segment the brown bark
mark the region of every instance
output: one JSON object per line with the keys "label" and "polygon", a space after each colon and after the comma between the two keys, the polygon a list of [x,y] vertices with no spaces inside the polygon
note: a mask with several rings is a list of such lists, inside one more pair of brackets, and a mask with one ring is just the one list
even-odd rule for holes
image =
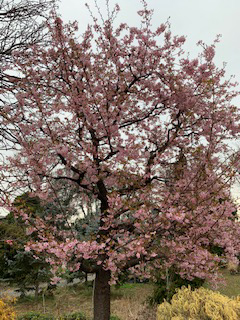
{"label": "brown bark", "polygon": [[96,272],[95,284],[94,289],[94,320],[109,320],[110,318],[110,287],[109,283],[110,279],[110,271],[106,271],[102,269],[101,269]]}

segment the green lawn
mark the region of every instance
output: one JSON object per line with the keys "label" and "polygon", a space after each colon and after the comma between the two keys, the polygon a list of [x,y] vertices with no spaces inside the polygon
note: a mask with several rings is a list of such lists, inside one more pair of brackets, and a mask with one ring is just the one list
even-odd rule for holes
{"label": "green lawn", "polygon": [[[226,295],[229,297],[234,297],[238,295],[240,295],[240,274],[232,275],[225,269],[223,269],[222,273],[224,278],[226,282],[226,285],[220,285],[219,288],[212,290],[216,290],[218,291],[222,294]],[[207,285],[205,286],[211,289],[213,288],[210,288],[212,287]]]}

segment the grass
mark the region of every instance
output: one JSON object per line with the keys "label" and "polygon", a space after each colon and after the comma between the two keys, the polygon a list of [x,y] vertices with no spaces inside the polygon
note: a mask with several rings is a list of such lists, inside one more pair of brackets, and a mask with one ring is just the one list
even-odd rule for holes
{"label": "grass", "polygon": [[[42,313],[50,313],[59,316],[65,313],[76,311],[84,312],[90,320],[92,317],[92,288],[82,284],[77,284],[70,287],[61,287],[56,290],[53,297],[41,297],[36,301],[32,296],[22,299],[18,299],[15,309],[18,315],[30,311],[38,311]],[[152,293],[153,288],[153,284],[146,284],[138,283],[134,284],[124,284],[119,288],[111,287],[111,312],[122,320],[156,320],[156,307],[148,308],[146,302],[147,297]],[[222,272],[226,282],[226,286],[220,286],[217,291],[230,297],[240,295],[240,274],[231,276],[227,270],[223,270]],[[207,284],[206,286],[210,288]]]}
{"label": "grass", "polygon": [[[18,316],[29,311],[38,311],[42,313],[50,313],[56,316],[60,316],[64,313],[69,313],[75,311],[81,311],[86,314],[87,317],[92,318],[92,288],[82,284],[78,284],[70,287],[62,287],[57,289],[54,294],[54,297],[41,297],[37,300],[30,296],[23,299],[18,299],[15,309]],[[111,313],[117,316],[122,320],[126,319],[131,320],[139,319],[139,312],[144,312],[146,299],[153,289],[153,285],[137,283],[138,284],[125,284],[119,288],[111,287]],[[155,318],[155,310],[154,312],[154,320]],[[149,320],[152,318],[148,317]]]}
{"label": "grass", "polygon": [[54,296],[47,297],[42,295],[37,299],[39,300],[34,300],[31,296],[19,299],[15,307],[16,312],[18,315],[29,311],[38,311],[42,313],[49,313],[59,316],[65,313],[76,311],[84,311],[87,315],[91,315],[91,303],[92,289],[87,287],[83,285],[76,285],[69,287],[60,287],[54,292]]}
{"label": "grass", "polygon": [[[234,296],[240,295],[240,274],[231,275],[227,269],[223,269],[221,272],[223,275],[224,280],[225,278],[226,285],[220,285],[219,288],[215,289],[218,291],[222,294],[227,296],[231,298],[232,297],[236,297]],[[212,289],[210,286],[206,285],[208,288]]]}

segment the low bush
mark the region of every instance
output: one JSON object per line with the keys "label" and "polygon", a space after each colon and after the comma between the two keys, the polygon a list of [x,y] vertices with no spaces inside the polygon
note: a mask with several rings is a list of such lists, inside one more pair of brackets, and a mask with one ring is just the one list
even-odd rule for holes
{"label": "low bush", "polygon": [[16,319],[16,315],[12,307],[9,302],[11,301],[6,301],[2,299],[0,299],[0,319],[3,320],[14,320]]}
{"label": "low bush", "polygon": [[86,316],[83,313],[79,312],[75,312],[61,316],[59,320],[87,320]]}
{"label": "low bush", "polygon": [[28,312],[22,315],[18,316],[17,320],[54,320],[54,316],[40,313],[38,312]]}
{"label": "low bush", "polygon": [[157,315],[157,320],[182,320],[186,319],[205,320],[218,320],[222,319],[227,320],[240,320],[240,296],[236,297],[235,299],[231,299],[217,292],[208,289],[202,288],[197,289],[193,291],[191,290],[190,285],[188,288],[184,287],[182,289],[178,289],[176,294],[173,297],[170,304],[166,301],[158,306]]}
{"label": "low bush", "polygon": [[121,320],[118,316],[112,315],[110,316],[110,320]]}
{"label": "low bush", "polygon": [[180,275],[174,272],[174,270],[169,270],[169,281],[168,286],[166,279],[162,279],[161,274],[157,274],[157,280],[155,283],[154,290],[151,296],[149,297],[148,298],[148,302],[152,305],[157,304],[161,304],[166,299],[169,303],[176,292],[176,289],[180,289],[183,285],[184,286],[186,287],[190,285],[193,290],[202,286],[205,280],[199,278],[195,278],[192,280],[183,279]]}

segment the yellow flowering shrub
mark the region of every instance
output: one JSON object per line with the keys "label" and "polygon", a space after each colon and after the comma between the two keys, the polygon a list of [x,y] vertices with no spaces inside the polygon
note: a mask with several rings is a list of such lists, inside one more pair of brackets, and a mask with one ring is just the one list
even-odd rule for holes
{"label": "yellow flowering shrub", "polygon": [[7,301],[4,299],[0,299],[0,319],[3,320],[14,320],[16,319],[16,315],[11,305],[9,304],[14,301],[12,300],[6,299],[9,301]]}
{"label": "yellow flowering shrub", "polygon": [[184,319],[193,320],[240,320],[240,296],[232,299],[217,292],[203,288],[202,287],[193,291],[189,288],[183,287],[177,291],[177,293],[172,297],[171,303],[165,302],[159,305],[157,311],[157,320],[186,320]]}

